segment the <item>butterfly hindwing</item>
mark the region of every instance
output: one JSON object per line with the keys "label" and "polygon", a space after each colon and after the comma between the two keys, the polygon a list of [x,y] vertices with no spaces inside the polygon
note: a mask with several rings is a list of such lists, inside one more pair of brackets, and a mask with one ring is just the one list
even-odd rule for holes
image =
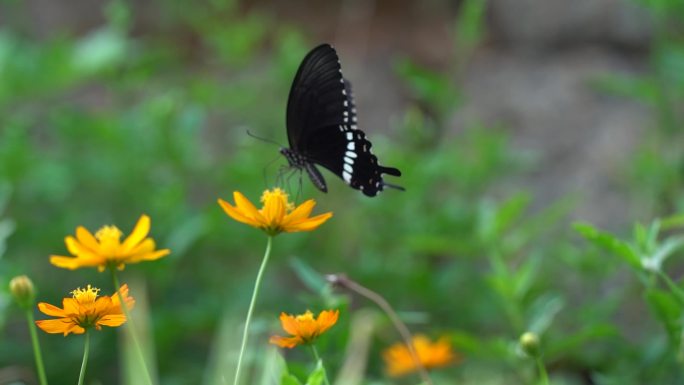
{"label": "butterfly hindwing", "polygon": [[402,175],[398,169],[380,166],[375,155],[371,153],[371,143],[367,140],[364,132],[358,129],[355,105],[352,95],[350,83],[343,78],[338,57],[332,46],[324,44],[315,48],[306,55],[295,76],[288,100],[287,111],[287,131],[290,148],[281,150],[292,166],[306,170],[315,186],[322,191],[327,192],[327,186],[320,172],[316,169],[315,164],[323,166],[338,176],[353,188],[361,190],[366,196],[374,196],[385,187],[402,188],[383,182],[382,173],[397,176]]}

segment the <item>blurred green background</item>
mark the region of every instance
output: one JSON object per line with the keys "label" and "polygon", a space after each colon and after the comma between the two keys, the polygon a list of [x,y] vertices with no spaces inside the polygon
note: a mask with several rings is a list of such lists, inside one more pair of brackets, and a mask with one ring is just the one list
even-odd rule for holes
{"label": "blurred green background", "polygon": [[[152,217],[152,237],[173,254],[159,261],[126,267],[122,280],[133,285],[141,320],[149,317],[149,341],[160,384],[224,383],[234,369],[239,333],[265,242],[264,234],[230,220],[215,202],[239,190],[254,201],[274,182],[281,160],[277,147],[248,137],[246,130],[285,143],[285,105],[292,78],[304,54],[322,41],[336,45],[347,78],[354,86],[361,128],[367,133],[382,164],[400,168],[406,192],[388,191],[370,200],[326,172],[330,192],[322,195],[305,179],[302,196],[317,199],[317,212],[334,211],[334,218],[315,232],[277,236],[257,308],[248,361],[253,376],[244,383],[261,383],[261,373],[268,373],[267,337],[278,330],[278,313],[341,307],[341,320],[319,346],[330,378],[352,377],[339,368],[364,348],[348,345],[355,321],[373,323],[368,356],[364,384],[417,384],[417,378],[391,379],[384,374],[380,351],[400,339],[385,316],[365,299],[326,287],[321,274],[342,273],[388,298],[411,329],[435,337],[446,334],[464,358],[462,364],[434,372],[437,384],[534,384],[534,364],[516,349],[517,338],[528,329],[541,334],[544,358],[554,384],[684,384],[680,352],[682,308],[673,300],[644,293],[644,275],[633,276],[625,262],[583,241],[570,223],[584,220],[628,238],[634,220],[649,224],[655,217],[675,215],[683,209],[684,3],[678,0],[605,1],[481,0],[282,2],[219,0],[96,1],[0,0],[0,301],[0,383],[35,383],[28,333],[21,312],[11,303],[6,283],[15,275],[28,274],[39,288],[38,300],[56,304],[71,290],[90,283],[112,293],[109,275],[90,270],[64,271],[48,264],[49,254],[65,254],[64,238],[80,224],[93,231],[106,224],[115,224],[128,234],[142,212]],[[126,376],[126,355],[113,330],[95,334],[87,383],[96,384],[139,383]],[[50,383],[73,383],[79,370],[82,338],[40,334]],[[306,351],[285,351],[291,372],[303,378],[312,365]],[[682,265],[672,261],[666,266],[676,281]],[[677,235],[678,221],[663,230]]]}

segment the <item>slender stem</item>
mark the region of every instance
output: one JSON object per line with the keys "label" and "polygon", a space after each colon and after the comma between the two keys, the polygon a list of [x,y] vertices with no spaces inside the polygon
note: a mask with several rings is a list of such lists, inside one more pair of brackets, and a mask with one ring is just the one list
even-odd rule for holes
{"label": "slender stem", "polygon": [[[314,344],[310,344],[316,363],[317,366],[321,361],[321,360],[316,348]],[[327,373],[324,368],[323,370],[324,376],[324,381],[325,385],[330,385],[329,381],[327,377]]]}
{"label": "slender stem", "polygon": [[47,380],[44,367],[40,346],[36,329],[36,325],[34,321],[33,312],[31,308],[27,308],[26,311],[26,317],[28,322],[28,326],[32,342],[33,351],[40,384],[43,385],[47,385]]}
{"label": "slender stem", "polygon": [[[673,281],[667,274],[662,271],[658,270],[658,275],[664,280],[666,284],[673,293],[676,298],[680,304],[680,306],[684,306],[684,293],[678,284]],[[678,350],[677,355],[677,359],[680,361],[684,360],[684,331],[682,331],[680,338]]]}
{"label": "slender stem", "polygon": [[365,297],[378,305],[389,317],[394,326],[400,334],[409,351],[423,383],[430,385],[434,385],[414,346],[411,334],[409,330],[389,304],[382,296],[359,284],[343,275],[329,276],[328,280],[345,287]]}
{"label": "slender stem", "polygon": [[548,374],[546,370],[545,366],[541,359],[541,357],[536,357],[535,359],[541,384],[545,385],[549,385],[549,381]]}
{"label": "slender stem", "polygon": [[265,253],[255,281],[254,287],[244,327],[242,341],[233,384],[238,385],[242,362],[247,343],[249,327],[259,290],[264,271],[270,256],[273,236],[269,236],[267,242]]}
{"label": "slender stem", "polygon": [[86,330],[85,337],[85,342],[84,353],[81,367],[78,381],[78,385],[83,385],[89,353],[89,347],[90,333]]}
{"label": "slender stem", "polygon": [[118,296],[120,304],[126,318],[126,327],[133,341],[134,347],[144,375],[144,379],[149,385],[153,384],[145,359],[141,346],[138,340],[136,331],[133,320],[131,316],[127,305],[123,296],[120,291],[120,286],[115,266],[109,266],[111,273],[114,286]]}
{"label": "slender stem", "polygon": [[[519,301],[512,296],[509,291],[503,292],[496,290],[500,297],[503,308],[513,327],[515,333],[521,333],[523,328],[523,319],[519,305]],[[504,260],[499,250],[493,249],[488,255],[490,266],[496,277],[511,277],[513,274]]]}
{"label": "slender stem", "polygon": [[659,276],[664,280],[668,287],[673,293],[677,299],[680,303],[680,305],[684,305],[684,291],[680,288],[678,284],[673,281],[667,274],[659,270],[658,269]]}

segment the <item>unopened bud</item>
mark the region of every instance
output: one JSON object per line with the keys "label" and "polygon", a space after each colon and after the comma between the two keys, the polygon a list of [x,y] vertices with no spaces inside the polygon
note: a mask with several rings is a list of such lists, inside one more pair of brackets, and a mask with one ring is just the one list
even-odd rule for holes
{"label": "unopened bud", "polygon": [[539,338],[537,334],[532,332],[526,332],[520,337],[519,342],[521,348],[523,352],[532,357],[538,357],[540,353],[540,342]]}
{"label": "unopened bud", "polygon": [[19,305],[24,308],[28,308],[32,306],[34,302],[35,296],[35,291],[34,286],[31,280],[25,275],[22,275],[15,277],[11,280],[9,285],[11,294]]}

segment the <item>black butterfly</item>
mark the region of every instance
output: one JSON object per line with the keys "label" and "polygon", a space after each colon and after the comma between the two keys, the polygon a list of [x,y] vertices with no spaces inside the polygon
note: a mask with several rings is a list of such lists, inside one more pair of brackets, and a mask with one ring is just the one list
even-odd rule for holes
{"label": "black butterfly", "polygon": [[395,168],[380,166],[375,155],[371,153],[372,144],[367,140],[365,134],[357,128],[356,111],[349,83],[342,76],[339,59],[333,47],[328,44],[322,44],[314,49],[305,56],[296,74],[290,91],[287,108],[287,131],[290,148],[281,148],[280,152],[286,157],[291,167],[306,170],[313,184],[321,191],[327,192],[326,182],[315,164],[323,166],[341,178],[354,189],[360,190],[367,196],[374,196],[385,187],[404,188],[384,182],[382,173],[400,177],[401,172]]}

